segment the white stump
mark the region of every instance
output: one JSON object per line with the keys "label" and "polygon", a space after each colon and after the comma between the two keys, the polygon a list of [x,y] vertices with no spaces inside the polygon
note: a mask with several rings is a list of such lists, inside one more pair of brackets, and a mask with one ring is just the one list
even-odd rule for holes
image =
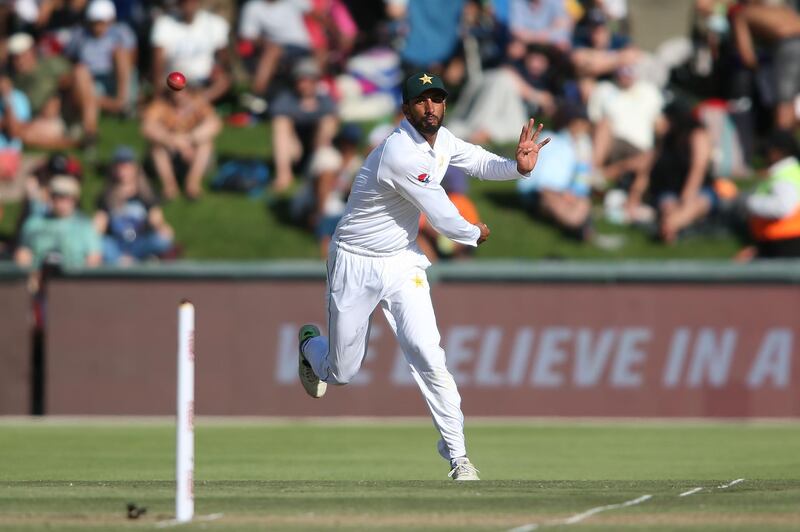
{"label": "white stump", "polygon": [[194,494],[193,487],[194,465],[194,370],[195,366],[194,347],[195,320],[194,315],[194,306],[187,300],[183,300],[179,308],[179,314],[177,380],[176,490],[176,521],[181,522],[187,522],[192,520],[194,513]]}

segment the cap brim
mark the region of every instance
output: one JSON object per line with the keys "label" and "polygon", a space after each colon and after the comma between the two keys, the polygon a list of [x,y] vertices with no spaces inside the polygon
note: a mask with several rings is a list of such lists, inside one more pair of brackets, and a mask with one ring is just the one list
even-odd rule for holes
{"label": "cap brim", "polygon": [[404,100],[404,103],[407,103],[419,97],[427,92],[432,91],[440,92],[444,94],[445,98],[450,95],[446,89],[439,87],[432,87],[430,88],[425,88],[419,91],[408,95],[406,100]]}

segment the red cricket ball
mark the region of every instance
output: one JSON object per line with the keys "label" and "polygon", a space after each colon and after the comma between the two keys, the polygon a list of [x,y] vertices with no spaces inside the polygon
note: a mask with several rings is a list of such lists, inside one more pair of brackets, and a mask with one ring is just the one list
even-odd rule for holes
{"label": "red cricket ball", "polygon": [[179,91],[185,87],[186,83],[186,79],[184,75],[180,72],[175,71],[170,73],[167,78],[167,84],[172,90]]}

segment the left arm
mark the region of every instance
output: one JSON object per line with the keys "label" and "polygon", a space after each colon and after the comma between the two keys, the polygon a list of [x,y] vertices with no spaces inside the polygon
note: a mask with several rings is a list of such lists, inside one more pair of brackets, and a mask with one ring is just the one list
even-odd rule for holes
{"label": "left arm", "polygon": [[549,137],[538,143],[538,137],[543,127],[541,123],[536,129],[534,119],[530,119],[529,123],[523,126],[515,154],[515,161],[493,154],[480,147],[461,140],[454,137],[455,148],[450,163],[451,164],[482,180],[507,180],[523,178],[528,178],[538,159],[539,150],[550,141]]}
{"label": "left arm", "polygon": [[203,120],[190,132],[189,136],[194,144],[200,144],[213,141],[216,136],[220,133],[223,127],[223,123],[213,108],[208,102],[204,101],[201,105],[203,106],[202,113],[204,116]]}
{"label": "left arm", "polygon": [[800,197],[798,194],[796,186],[789,182],[783,181],[776,181],[772,186],[768,193],[759,193],[753,194],[746,198],[746,207],[749,214],[761,218],[772,220],[777,220],[790,215],[800,206]]}
{"label": "left arm", "polygon": [[711,143],[708,134],[704,129],[698,128],[693,131],[690,138],[691,162],[686,181],[681,194],[681,200],[685,202],[695,196],[696,196],[701,187],[709,165],[711,157]]}

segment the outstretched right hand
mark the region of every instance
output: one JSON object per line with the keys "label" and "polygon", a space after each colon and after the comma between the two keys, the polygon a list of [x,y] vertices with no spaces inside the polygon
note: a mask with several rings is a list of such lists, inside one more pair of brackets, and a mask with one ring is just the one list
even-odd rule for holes
{"label": "outstretched right hand", "polygon": [[489,228],[482,222],[479,222],[473,225],[479,228],[480,232],[480,236],[477,241],[478,246],[479,245],[487,240],[490,234]]}

